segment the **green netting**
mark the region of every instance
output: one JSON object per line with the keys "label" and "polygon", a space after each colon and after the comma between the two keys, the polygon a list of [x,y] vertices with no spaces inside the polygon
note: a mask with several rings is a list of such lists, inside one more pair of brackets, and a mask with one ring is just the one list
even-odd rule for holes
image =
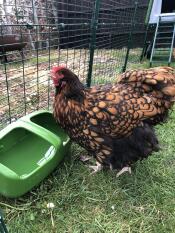
{"label": "green netting", "polygon": [[0,109],[0,128],[1,128],[20,117],[38,109],[51,109],[53,100],[53,87],[50,80],[49,71],[52,65],[65,64],[76,73],[84,84],[92,85],[102,83],[110,82],[114,80],[116,75],[126,68],[128,64],[134,63],[138,62],[143,45],[145,30],[145,19],[149,0],[143,0],[138,1],[130,0],[42,0],[3,0],[0,4]]}

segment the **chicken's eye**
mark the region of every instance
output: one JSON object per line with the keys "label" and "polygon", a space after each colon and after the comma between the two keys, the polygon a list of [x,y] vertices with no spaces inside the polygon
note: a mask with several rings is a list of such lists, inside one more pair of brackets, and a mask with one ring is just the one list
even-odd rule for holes
{"label": "chicken's eye", "polygon": [[58,80],[65,78],[64,77],[63,73],[62,72],[58,72],[57,75]]}

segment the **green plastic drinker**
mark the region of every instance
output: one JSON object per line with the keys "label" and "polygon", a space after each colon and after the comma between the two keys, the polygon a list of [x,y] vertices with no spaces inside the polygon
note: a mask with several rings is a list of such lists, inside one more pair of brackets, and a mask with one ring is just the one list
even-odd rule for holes
{"label": "green plastic drinker", "polygon": [[0,131],[0,194],[7,197],[18,197],[22,195],[38,184],[42,180],[62,161],[65,155],[69,153],[70,143],[70,139],[55,121],[53,117],[51,112],[42,110],[44,111],[37,111],[21,118],[17,121],[9,125],[4,129]]}

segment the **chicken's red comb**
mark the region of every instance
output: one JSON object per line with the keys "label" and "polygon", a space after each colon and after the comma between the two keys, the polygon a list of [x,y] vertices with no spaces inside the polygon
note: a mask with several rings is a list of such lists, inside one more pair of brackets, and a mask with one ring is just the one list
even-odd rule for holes
{"label": "chicken's red comb", "polygon": [[62,65],[60,66],[58,66],[52,67],[51,72],[56,73],[59,71],[61,71],[61,70],[66,68],[66,66]]}

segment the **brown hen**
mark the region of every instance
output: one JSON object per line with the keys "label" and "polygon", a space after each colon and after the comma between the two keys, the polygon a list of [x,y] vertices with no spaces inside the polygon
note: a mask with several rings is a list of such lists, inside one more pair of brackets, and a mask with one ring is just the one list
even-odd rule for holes
{"label": "brown hen", "polygon": [[154,131],[153,126],[157,124],[165,121],[168,115],[168,111],[172,106],[174,102],[175,90],[175,73],[173,69],[169,67],[160,67],[149,69],[128,71],[119,76],[116,84],[101,85],[90,88],[85,88],[74,73],[65,67],[53,67],[52,72],[52,77],[56,90],[54,106],[54,117],[69,135],[71,139],[86,149],[89,153],[95,157],[98,163],[98,169],[100,169],[101,165],[109,167],[112,169],[121,169],[129,166],[136,161],[148,157],[153,151],[157,151],[159,147],[157,138]]}

